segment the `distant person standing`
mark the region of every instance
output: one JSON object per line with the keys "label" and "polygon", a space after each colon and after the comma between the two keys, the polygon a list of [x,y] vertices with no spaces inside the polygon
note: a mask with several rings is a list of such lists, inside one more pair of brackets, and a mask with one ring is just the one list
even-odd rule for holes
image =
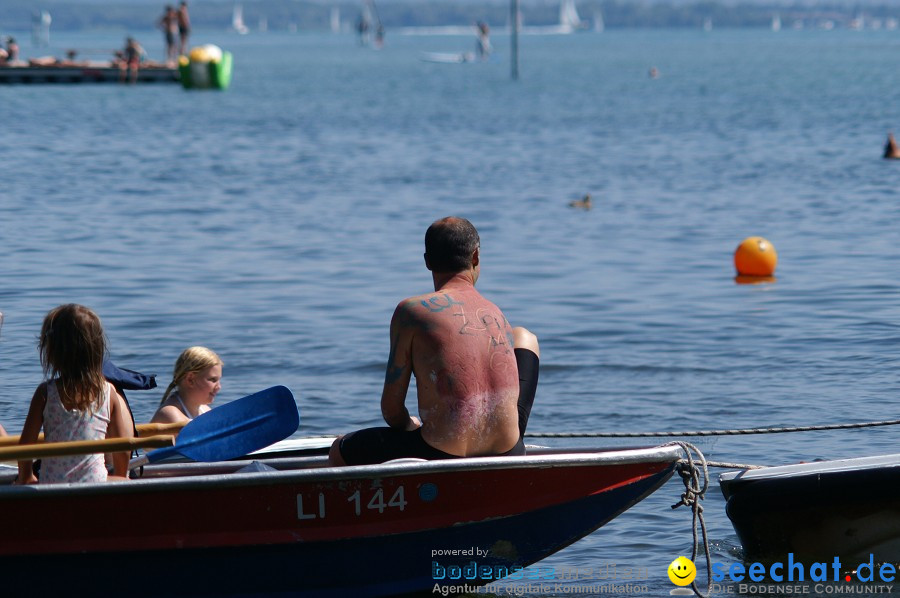
{"label": "distant person standing", "polygon": [[360,45],[368,45],[369,29],[369,22],[365,15],[366,14],[361,14],[357,23],[357,32],[359,37],[359,41]]}
{"label": "distant person standing", "polygon": [[177,60],[175,38],[178,31],[178,13],[172,5],[166,5],[163,16],[159,19],[158,26],[163,30],[166,46],[166,63],[171,64]]}
{"label": "distant person standing", "polygon": [[120,54],[121,58],[120,63],[120,81],[123,82],[127,79],[130,83],[136,83],[140,64],[143,60],[146,54],[142,46],[132,37],[127,37],[124,50]]}
{"label": "distant person standing", "polygon": [[492,48],[490,40],[490,32],[488,24],[481,21],[476,24],[477,34],[477,40],[476,53],[480,61],[481,60],[486,60],[492,52]]}
{"label": "distant person standing", "polygon": [[12,36],[8,36],[6,40],[7,42],[7,49],[6,47],[8,61],[11,63],[18,61],[19,55],[19,47],[16,41]]}
{"label": "distant person standing", "polygon": [[186,1],[182,1],[177,12],[177,21],[179,36],[179,51],[180,55],[186,55],[191,26],[187,3]]}

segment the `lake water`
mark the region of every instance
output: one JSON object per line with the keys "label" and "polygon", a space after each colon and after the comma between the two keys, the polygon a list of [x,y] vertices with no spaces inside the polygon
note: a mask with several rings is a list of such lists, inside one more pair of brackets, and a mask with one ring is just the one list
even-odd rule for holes
{"label": "lake water", "polygon": [[[383,51],[361,48],[350,35],[196,33],[192,42],[218,44],[235,55],[234,80],[228,92],[187,92],[176,86],[0,86],[5,150],[0,178],[2,256],[0,421],[14,433],[21,427],[32,391],[42,377],[35,347],[42,316],[64,301],[88,304],[102,316],[115,362],[124,367],[157,373],[164,388],[180,350],[195,343],[210,346],[225,360],[222,402],[280,383],[294,390],[301,413],[300,436],[337,433],[380,423],[379,404],[391,313],[399,299],[431,289],[421,260],[427,224],[444,215],[467,216],[482,233],[481,291],[502,307],[512,324],[531,328],[541,340],[543,370],[529,432],[639,432],[877,421],[897,418],[900,299],[900,163],[880,159],[886,133],[900,126],[898,32],[736,31],[622,32],[521,38],[520,81],[510,81],[508,39],[495,34],[496,57],[484,64],[437,64],[421,61],[421,53],[472,51],[475,37],[402,36],[390,31]],[[633,567],[649,570],[645,595],[666,597],[672,587],[664,571],[675,557],[690,554],[690,513],[669,508],[682,491],[676,479],[603,529],[541,563],[561,568]],[[895,452],[897,429],[887,427],[835,432],[708,438],[696,442],[711,460],[769,464]],[[780,257],[774,284],[738,285],[733,278],[732,253],[743,237],[768,237]],[[715,561],[734,562],[739,548],[715,480],[704,501]],[[55,47],[119,47],[119,34],[56,35]],[[138,421],[151,417],[162,391],[129,394]],[[155,59],[163,56],[158,31],[137,35]],[[546,440],[551,445],[633,444],[652,441]],[[567,207],[588,192],[595,201],[590,212]]]}

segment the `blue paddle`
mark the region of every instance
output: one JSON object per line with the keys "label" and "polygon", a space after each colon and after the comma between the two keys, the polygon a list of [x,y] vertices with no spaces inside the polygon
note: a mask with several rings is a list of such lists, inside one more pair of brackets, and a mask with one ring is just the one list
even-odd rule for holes
{"label": "blue paddle", "polygon": [[240,457],[284,439],[294,433],[299,425],[299,414],[291,391],[283,386],[275,386],[215,408],[195,418],[181,430],[174,446],[156,450],[130,461],[129,469],[156,462],[176,454],[180,454],[196,461],[220,461]]}

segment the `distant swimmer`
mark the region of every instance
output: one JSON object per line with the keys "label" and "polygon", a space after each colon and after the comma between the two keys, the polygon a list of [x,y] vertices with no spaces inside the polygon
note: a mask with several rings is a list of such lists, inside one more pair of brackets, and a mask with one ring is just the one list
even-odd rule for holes
{"label": "distant swimmer", "polygon": [[568,203],[570,207],[582,209],[586,210],[590,210],[592,206],[592,200],[590,194],[586,194],[581,200],[575,200]]}
{"label": "distant swimmer", "polygon": [[889,133],[887,141],[884,150],[883,158],[888,159],[900,159],[900,150],[894,137],[892,133]]}
{"label": "distant swimmer", "polygon": [[659,77],[659,72],[657,68],[652,66],[649,70],[649,74],[650,78],[655,79]]}

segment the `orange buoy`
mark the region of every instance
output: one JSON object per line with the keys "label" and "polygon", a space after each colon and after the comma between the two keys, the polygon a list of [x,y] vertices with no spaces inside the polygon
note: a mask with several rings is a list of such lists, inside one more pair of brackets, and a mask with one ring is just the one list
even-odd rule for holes
{"label": "orange buoy", "polygon": [[774,274],[777,263],[777,254],[772,244],[763,237],[748,237],[737,248],[734,255],[734,263],[739,276],[770,277]]}

